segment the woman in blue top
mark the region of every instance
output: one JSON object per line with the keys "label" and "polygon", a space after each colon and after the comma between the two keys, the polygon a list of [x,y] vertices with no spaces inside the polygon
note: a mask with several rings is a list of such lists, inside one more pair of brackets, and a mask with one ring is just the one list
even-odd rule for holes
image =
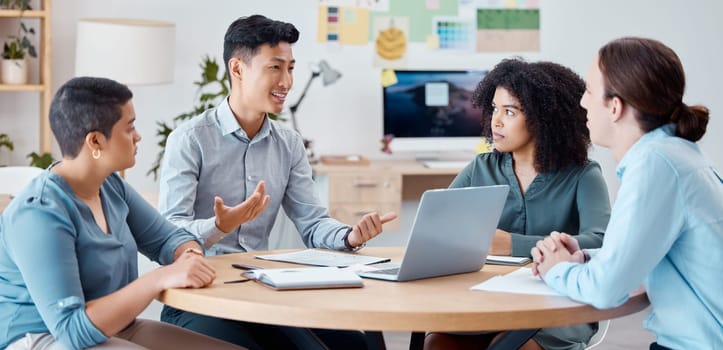
{"label": "woman in blue top", "polygon": [[657,336],[650,349],[723,349],[723,211],[723,180],[695,142],[704,135],[709,118],[708,108],[701,106],[687,106],[682,100],[685,88],[685,76],[680,60],[672,49],[655,40],[640,38],[622,38],[610,42],[600,49],[588,72],[587,90],[580,103],[587,111],[588,124],[593,142],[610,150],[618,163],[617,172],[621,184],[602,247],[597,250],[582,250],[567,234],[555,232],[531,251],[539,273],[552,288],[576,300],[591,304],[598,308],[609,308],[623,304],[632,290],[644,283],[653,311],[643,324]]}
{"label": "woman in blue top", "polygon": [[[135,115],[128,88],[112,80],[97,78],[75,78],[63,85],[55,96],[50,109],[51,128],[59,143],[63,159],[38,176],[10,203],[0,219],[0,348],[17,349],[81,349],[103,344],[104,348],[142,349],[149,348],[215,348],[234,349],[238,347],[167,324],[135,319],[162,290],[169,288],[200,288],[208,285],[215,279],[215,271],[202,255],[200,246],[193,235],[169,223],[115,173],[134,165],[139,135],[134,127]],[[153,260],[168,265],[137,278],[137,255],[139,251]]]}
{"label": "woman in blue top", "polygon": [[[554,230],[567,230],[574,233],[576,241],[585,248],[598,248],[602,243],[604,229],[608,222],[610,207],[607,189],[598,164],[588,159],[589,134],[585,125],[585,113],[578,102],[584,91],[584,82],[576,73],[560,65],[548,62],[527,63],[517,58],[501,61],[479,84],[474,94],[474,103],[482,109],[484,135],[493,139],[495,151],[479,155],[452,182],[451,187],[482,186],[508,184],[510,189],[489,254],[500,255],[527,256],[536,242]],[[542,329],[525,345],[523,349],[583,349],[597,329],[597,324],[581,324],[567,327]],[[471,348],[483,348],[495,339],[495,333],[467,335],[433,333],[426,337],[425,345],[426,349]]]}

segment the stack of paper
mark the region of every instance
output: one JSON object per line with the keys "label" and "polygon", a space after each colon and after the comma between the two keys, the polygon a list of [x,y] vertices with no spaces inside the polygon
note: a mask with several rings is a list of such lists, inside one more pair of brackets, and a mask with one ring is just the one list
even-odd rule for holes
{"label": "stack of paper", "polygon": [[290,268],[268,269],[258,269],[245,272],[244,276],[258,281],[271,288],[280,290],[295,289],[339,288],[344,288],[363,287],[362,279],[354,272],[333,267],[313,267],[311,268]]}
{"label": "stack of paper", "polygon": [[544,281],[537,276],[533,276],[531,268],[519,268],[519,269],[506,275],[496,276],[480,284],[471,287],[472,290],[525,294],[532,294],[558,296],[561,295],[546,285]]}
{"label": "stack of paper", "polygon": [[488,255],[486,262],[487,264],[500,265],[505,265],[520,266],[528,264],[531,261],[530,258],[524,257],[501,256],[493,255]]}

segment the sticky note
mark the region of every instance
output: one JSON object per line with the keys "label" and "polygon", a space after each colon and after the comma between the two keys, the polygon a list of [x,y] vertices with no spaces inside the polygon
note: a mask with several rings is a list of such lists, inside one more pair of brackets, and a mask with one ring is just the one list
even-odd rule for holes
{"label": "sticky note", "polygon": [[440,6],[440,1],[438,0],[426,0],[426,6],[428,10],[439,10]]}
{"label": "sticky note", "polygon": [[489,144],[485,139],[481,139],[477,146],[475,148],[475,152],[479,154],[482,153],[487,153],[492,151],[492,145]]}
{"label": "sticky note", "polygon": [[382,85],[383,87],[387,87],[395,84],[399,81],[398,80],[394,71],[395,70],[388,69],[384,69],[382,72]]}
{"label": "sticky note", "polygon": [[435,34],[430,34],[432,35],[428,35],[426,39],[426,44],[428,48],[433,49],[438,49],[439,47],[439,36]]}

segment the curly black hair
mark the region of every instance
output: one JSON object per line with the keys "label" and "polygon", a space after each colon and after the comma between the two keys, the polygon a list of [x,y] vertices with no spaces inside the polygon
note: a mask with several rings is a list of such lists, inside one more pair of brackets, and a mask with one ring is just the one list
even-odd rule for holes
{"label": "curly black hair", "polygon": [[492,103],[496,88],[503,87],[520,102],[525,118],[526,125],[535,142],[535,168],[540,172],[551,172],[573,165],[584,165],[588,160],[588,152],[591,142],[586,122],[586,111],[578,104],[585,90],[584,81],[572,70],[553,62],[540,62],[530,63],[518,58],[504,60],[495,66],[479,83],[473,96],[473,104],[482,110],[482,136],[490,139],[492,135],[491,122],[493,109]]}

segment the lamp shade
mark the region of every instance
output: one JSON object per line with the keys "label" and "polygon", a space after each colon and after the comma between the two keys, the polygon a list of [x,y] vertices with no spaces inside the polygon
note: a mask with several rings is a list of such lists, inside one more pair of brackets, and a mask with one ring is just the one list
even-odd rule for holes
{"label": "lamp shade", "polygon": [[330,66],[327,61],[321,60],[318,64],[319,68],[319,72],[321,75],[324,86],[327,86],[337,81],[341,77],[341,73]]}
{"label": "lamp shade", "polygon": [[92,76],[109,78],[128,85],[139,85],[169,83],[173,81],[175,46],[175,24],[168,22],[128,19],[82,19],[78,22],[77,33],[75,71],[75,76]]}

